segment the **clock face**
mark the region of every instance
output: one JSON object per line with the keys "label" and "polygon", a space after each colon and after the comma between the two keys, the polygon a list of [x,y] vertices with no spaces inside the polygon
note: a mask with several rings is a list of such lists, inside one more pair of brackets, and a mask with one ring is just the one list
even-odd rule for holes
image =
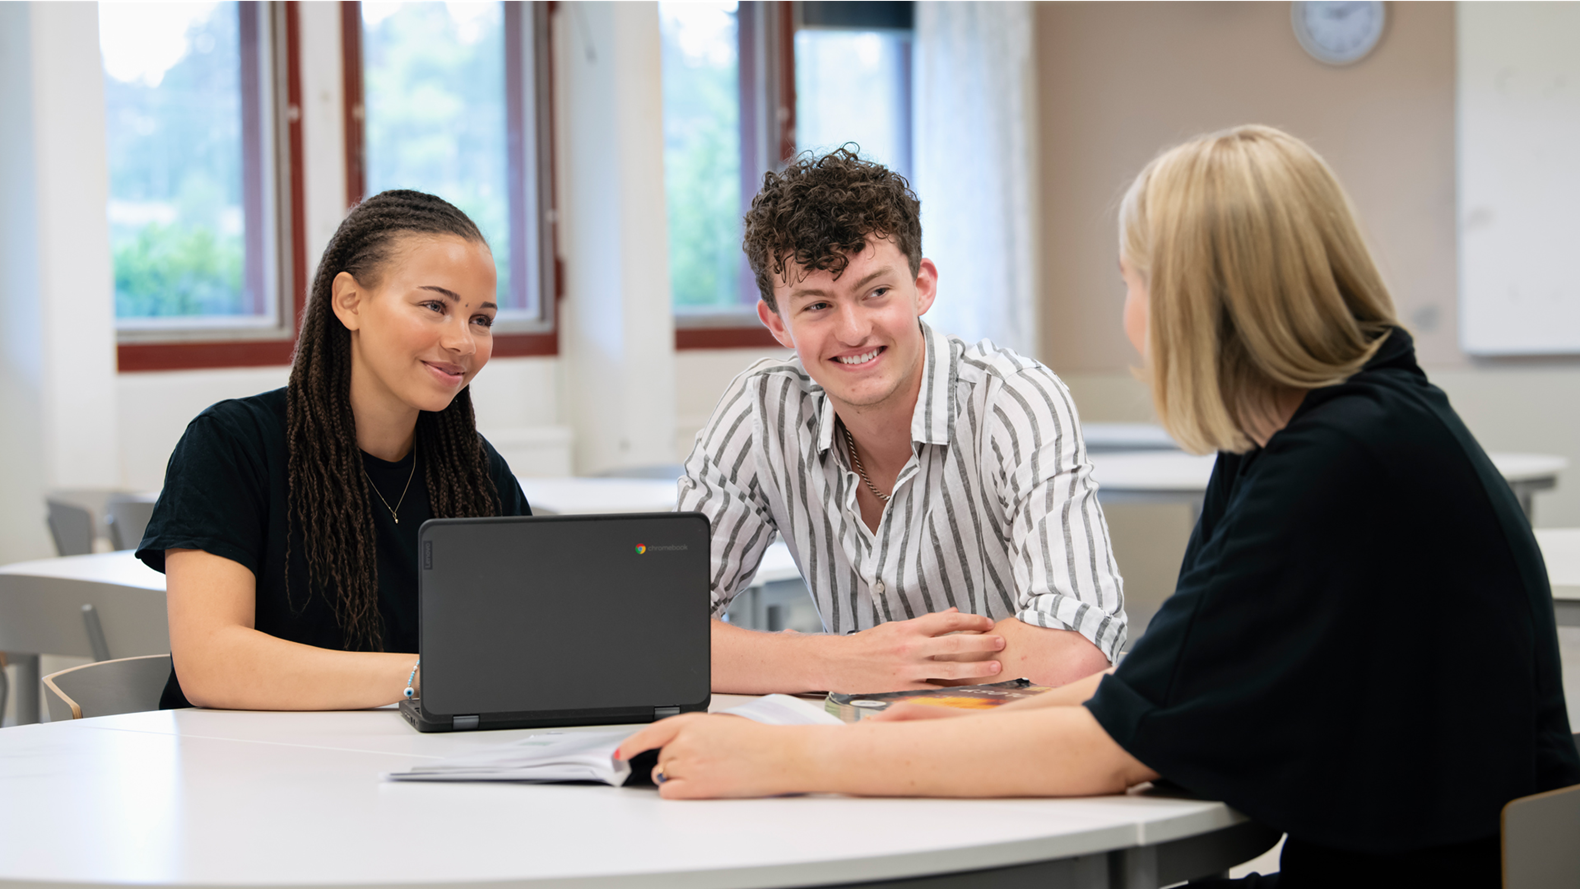
{"label": "clock face", "polygon": [[1292,24],[1297,38],[1304,49],[1317,60],[1332,65],[1346,65],[1361,60],[1375,47],[1383,32],[1385,23],[1385,3],[1374,2],[1296,2],[1292,4]]}

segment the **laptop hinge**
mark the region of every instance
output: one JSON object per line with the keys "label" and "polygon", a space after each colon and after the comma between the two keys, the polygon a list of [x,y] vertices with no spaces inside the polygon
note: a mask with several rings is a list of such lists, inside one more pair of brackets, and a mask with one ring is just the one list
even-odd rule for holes
{"label": "laptop hinge", "polygon": [[478,728],[481,718],[477,715],[453,716],[452,727],[455,730],[469,730]]}
{"label": "laptop hinge", "polygon": [[656,707],[654,711],[654,719],[656,720],[678,715],[680,712],[680,706],[666,706],[662,707]]}

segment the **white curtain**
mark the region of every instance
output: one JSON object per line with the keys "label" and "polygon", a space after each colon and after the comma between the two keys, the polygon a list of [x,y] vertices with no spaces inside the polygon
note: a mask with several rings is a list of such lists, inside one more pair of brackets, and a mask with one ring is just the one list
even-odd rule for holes
{"label": "white curtain", "polygon": [[914,66],[914,186],[922,201],[923,253],[938,264],[940,281],[938,298],[927,319],[935,328],[973,342],[984,337],[1031,357],[1037,357],[1036,264],[1034,253],[1036,180],[1033,153],[1035,95],[1032,11],[1028,2],[925,2],[917,2]]}

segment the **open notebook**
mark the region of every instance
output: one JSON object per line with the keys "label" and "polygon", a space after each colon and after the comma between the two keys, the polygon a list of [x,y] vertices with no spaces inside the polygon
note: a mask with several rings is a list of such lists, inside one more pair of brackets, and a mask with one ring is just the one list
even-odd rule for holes
{"label": "open notebook", "polygon": [[[387,780],[400,781],[526,782],[531,783],[577,782],[600,782],[616,786],[650,783],[650,772],[656,761],[656,750],[630,761],[616,760],[614,754],[622,742],[634,732],[628,731],[550,731],[533,733],[509,742],[402,771],[384,774]],[[843,725],[841,721],[813,703],[775,693],[722,712],[770,725]]]}

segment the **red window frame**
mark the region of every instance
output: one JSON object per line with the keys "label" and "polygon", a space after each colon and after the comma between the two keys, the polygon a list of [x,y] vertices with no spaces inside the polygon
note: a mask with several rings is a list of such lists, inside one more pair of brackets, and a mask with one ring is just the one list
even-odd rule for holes
{"label": "red window frame", "polygon": [[[512,253],[519,256],[526,251],[526,214],[532,210],[525,205],[523,178],[538,171],[524,169],[521,158],[526,139],[536,137],[524,116],[522,14],[538,15],[536,32],[547,35],[553,4],[533,4],[529,10],[524,2],[505,1],[507,144]],[[362,49],[362,21],[359,0],[341,0],[341,16],[346,182],[348,208],[366,197],[366,146]],[[548,255],[543,257],[551,282],[540,295],[544,317],[551,327],[541,332],[497,333],[493,336],[492,357],[554,356],[559,350],[557,317],[563,277],[558,256],[557,226],[551,226]],[[540,53],[534,54],[537,79],[545,85],[540,91],[542,103],[536,124],[547,129],[546,137],[539,140],[547,155],[548,181],[540,185],[539,196],[548,203],[547,219],[558,218],[554,184],[553,119],[552,40],[539,39]]]}
{"label": "red window frame", "polygon": [[[796,93],[795,89],[794,12],[792,3],[785,0],[768,0],[764,2],[741,3],[737,15],[741,25],[738,41],[738,55],[741,120],[741,212],[744,216],[760,186],[763,162],[776,138],[778,143],[773,155],[780,164],[790,161],[796,153],[795,130]],[[686,325],[684,317],[676,315],[675,349],[782,348],[770,332],[755,319],[745,325]],[[754,292],[758,286],[748,267],[743,262],[739,283],[743,293]],[[756,29],[768,28],[767,59],[760,60]],[[771,146],[760,146],[757,141],[765,135]],[[766,79],[757,75],[760,69],[772,71]],[[755,21],[760,14],[765,21]]]}
{"label": "red window frame", "polygon": [[[160,342],[126,342],[117,344],[118,372],[129,372],[281,365],[290,363],[306,299],[307,282],[302,157],[300,52],[298,2],[291,0],[283,8],[286,75],[286,138],[289,153],[281,165],[288,176],[289,206],[287,212],[291,256],[289,277],[292,297],[287,337],[265,339],[230,339]],[[250,279],[254,276],[258,258],[251,253],[256,243],[261,245],[261,233],[248,233],[247,272]],[[269,199],[250,185],[244,190],[249,201]],[[256,138],[245,142],[244,151],[259,152],[263,149]],[[256,102],[256,90],[249,97],[244,89],[244,102]],[[244,122],[257,115],[244,113]]]}

